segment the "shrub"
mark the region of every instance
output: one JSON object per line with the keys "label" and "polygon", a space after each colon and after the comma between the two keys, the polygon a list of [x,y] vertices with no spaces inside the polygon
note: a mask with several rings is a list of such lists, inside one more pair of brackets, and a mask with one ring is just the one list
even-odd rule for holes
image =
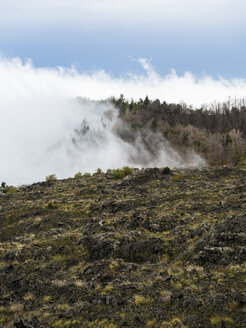
{"label": "shrub", "polygon": [[7,184],[3,181],[1,184],[0,190],[2,193],[6,193],[7,192],[7,188],[8,188]]}
{"label": "shrub", "polygon": [[77,172],[74,176],[75,179],[80,178],[83,176],[81,172]]}
{"label": "shrub", "polygon": [[173,176],[171,180],[173,181],[171,182],[181,182],[183,180],[183,176],[181,175],[176,175],[174,176]]}
{"label": "shrub", "polygon": [[9,309],[9,311],[13,313],[17,312],[21,312],[23,309],[23,305],[19,303],[15,303],[11,305]]}
{"label": "shrub", "polygon": [[7,193],[12,194],[17,192],[18,190],[16,187],[12,186],[8,186],[8,188],[7,186],[5,190],[6,192]]}
{"label": "shrub", "polygon": [[87,172],[83,174],[83,177],[87,178],[85,177],[91,177],[91,174]]}
{"label": "shrub", "polygon": [[112,292],[114,289],[114,287],[110,285],[106,285],[102,292],[102,294],[106,294]]}
{"label": "shrub", "polygon": [[166,167],[163,168],[162,172],[164,175],[168,174],[172,173],[171,172],[170,168],[166,166]]}
{"label": "shrub", "polygon": [[51,175],[46,176],[46,182],[48,182],[50,184],[54,183],[57,179],[56,175],[55,174],[51,174]]}
{"label": "shrub", "polygon": [[97,174],[101,174],[102,173],[102,169],[100,168],[98,168],[96,172]]}
{"label": "shrub", "polygon": [[155,319],[153,320],[148,320],[147,323],[147,327],[152,327],[156,325],[156,320]]}
{"label": "shrub", "polygon": [[213,325],[220,326],[222,320],[221,316],[217,315],[210,318],[211,325],[212,324]]}
{"label": "shrub", "polygon": [[133,169],[127,166],[124,166],[122,169],[122,170],[125,174],[126,175],[131,175],[133,173]]}
{"label": "shrub", "polygon": [[115,180],[116,179],[123,179],[126,175],[123,170],[119,169],[115,169],[117,170],[113,170]]}
{"label": "shrub", "polygon": [[109,170],[106,172],[110,173],[112,172],[114,176],[115,179],[122,179],[128,175],[132,174],[133,173],[133,169],[127,166],[126,166],[121,169]]}
{"label": "shrub", "polygon": [[47,303],[51,301],[51,296],[45,296],[43,299],[44,302]]}
{"label": "shrub", "polygon": [[48,201],[47,208],[50,209],[55,209],[59,206],[58,205],[51,201],[49,203]]}
{"label": "shrub", "polygon": [[135,295],[135,304],[138,305],[142,305],[146,303],[146,300],[144,296],[140,295]]}
{"label": "shrub", "polygon": [[117,270],[119,267],[120,266],[118,262],[116,261],[112,261],[109,266],[110,269],[113,270]]}

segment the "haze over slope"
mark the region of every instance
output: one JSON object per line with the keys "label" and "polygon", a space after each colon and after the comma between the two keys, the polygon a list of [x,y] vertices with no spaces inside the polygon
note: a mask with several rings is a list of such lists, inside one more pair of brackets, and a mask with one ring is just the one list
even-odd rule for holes
{"label": "haze over slope", "polygon": [[[242,80],[227,81],[222,79],[217,80],[207,77],[199,80],[189,73],[180,77],[174,72],[167,76],[159,76],[153,69],[148,61],[144,59],[139,60],[147,74],[141,75],[131,75],[123,78],[114,78],[103,71],[92,73],[80,74],[74,69],[56,68],[35,68],[31,62],[23,63],[18,59],[8,60],[1,58],[0,63],[0,111],[1,115],[0,148],[2,159],[0,166],[1,179],[10,184],[30,183],[35,181],[44,179],[47,174],[56,173],[59,178],[70,176],[79,171],[86,171],[93,172],[98,166],[103,169],[121,167],[125,165],[138,166],[178,166],[186,164],[162,137],[151,134],[147,137],[158,139],[158,150],[153,154],[146,148],[139,135],[133,144],[123,141],[115,131],[122,128],[122,123],[117,118],[117,113],[112,111],[112,104],[94,102],[89,100],[78,101],[76,97],[81,96],[97,100],[106,98],[124,93],[126,97],[136,99],[147,94],[151,97],[173,102],[183,100],[189,103],[197,105],[214,100],[222,100],[229,96],[244,96],[246,88],[246,82]],[[192,154],[189,165],[195,165],[200,162],[200,158]]]}

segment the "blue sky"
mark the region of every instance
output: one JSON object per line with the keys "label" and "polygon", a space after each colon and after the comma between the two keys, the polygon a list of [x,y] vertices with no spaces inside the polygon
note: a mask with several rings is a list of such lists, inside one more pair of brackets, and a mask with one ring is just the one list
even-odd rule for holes
{"label": "blue sky", "polygon": [[143,70],[134,59],[139,58],[145,58],[150,59],[158,74],[167,74],[171,69],[175,69],[179,75],[188,70],[199,77],[207,74],[214,77],[222,76],[229,79],[246,77],[246,56],[245,37],[246,23],[244,17],[246,10],[246,4],[244,0],[152,0],[137,0],[133,1],[125,0],[59,0],[0,0],[0,52],[6,58],[18,57],[24,60],[28,58],[32,59],[35,66],[42,67],[65,66],[69,67],[74,66],[80,71],[87,72],[102,69],[114,76],[118,76],[130,72],[139,73]]}

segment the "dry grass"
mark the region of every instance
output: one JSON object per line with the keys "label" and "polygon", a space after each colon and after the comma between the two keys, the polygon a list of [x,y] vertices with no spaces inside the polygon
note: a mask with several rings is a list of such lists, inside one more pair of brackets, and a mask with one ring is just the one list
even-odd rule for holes
{"label": "dry grass", "polygon": [[58,287],[63,287],[68,285],[68,281],[66,280],[52,280],[52,284]]}
{"label": "dry grass", "polygon": [[23,305],[19,303],[15,303],[17,304],[12,304],[9,309],[9,311],[13,313],[20,312],[23,310]]}
{"label": "dry grass", "polygon": [[28,293],[22,298],[26,301],[30,300],[33,299],[31,300],[35,299],[34,295],[30,293]]}

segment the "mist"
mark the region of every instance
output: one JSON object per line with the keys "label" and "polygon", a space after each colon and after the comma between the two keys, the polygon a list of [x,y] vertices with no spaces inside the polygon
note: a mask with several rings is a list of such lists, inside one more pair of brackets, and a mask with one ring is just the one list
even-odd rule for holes
{"label": "mist", "polygon": [[197,78],[190,73],[178,77],[173,70],[169,75],[163,76],[158,75],[146,59],[139,60],[144,70],[143,75],[135,75],[129,74],[123,77],[115,78],[103,71],[88,73],[79,73],[75,68],[36,68],[30,60],[24,63],[19,59],[10,59],[0,58],[0,150],[1,154],[0,171],[0,180],[10,184],[18,185],[44,180],[47,175],[55,173],[59,179],[72,176],[79,171],[83,173],[88,172],[93,173],[99,167],[105,171],[109,168],[117,168],[127,165],[135,167],[168,166],[194,166],[204,164],[203,160],[197,155],[191,152],[186,159],[180,157],[160,135],[150,133],[145,138],[159,146],[153,154],[147,149],[140,135],[136,135],[133,143],[126,142],[120,137],[119,130],[129,128],[117,118],[117,110],[108,102],[99,102],[95,100],[104,99],[122,94],[127,98],[140,99],[147,95],[153,99],[157,98],[171,102],[185,101],[189,104],[200,105],[214,100],[223,101],[229,96],[244,97],[246,89],[246,80],[226,80],[222,78],[215,80],[207,76],[201,79]]}

